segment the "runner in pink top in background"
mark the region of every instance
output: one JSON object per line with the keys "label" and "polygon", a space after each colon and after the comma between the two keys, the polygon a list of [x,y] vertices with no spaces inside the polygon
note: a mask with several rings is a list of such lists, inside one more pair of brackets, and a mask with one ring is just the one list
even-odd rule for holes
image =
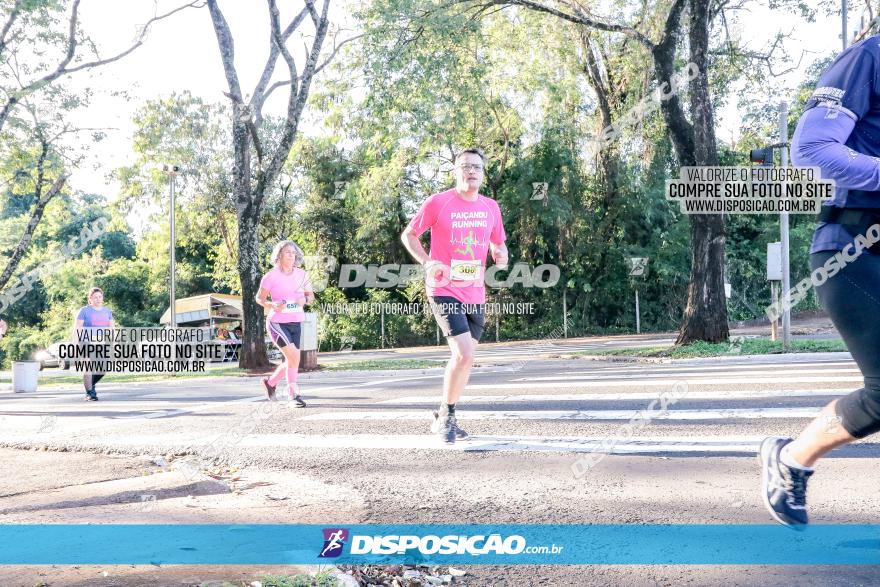
{"label": "runner in pink top in background", "polygon": [[305,401],[296,393],[296,385],[300,356],[301,323],[305,320],[304,305],[314,301],[313,289],[307,273],[302,267],[305,259],[302,250],[293,241],[281,241],[274,248],[270,258],[274,266],[262,279],[256,298],[257,303],[271,310],[266,321],[267,332],[274,343],[282,353],[284,359],[271,376],[261,379],[270,401],[274,401],[277,383],[287,374],[289,396],[297,407],[306,407]]}
{"label": "runner in pink top in background", "polygon": [[290,273],[286,274],[277,266],[262,277],[260,284],[260,288],[265,290],[270,294],[272,301],[279,301],[283,300],[294,303],[289,303],[279,310],[273,306],[267,318],[271,322],[280,323],[303,322],[306,318],[303,304],[296,302],[305,300],[305,291],[313,291],[307,272],[299,267],[292,267]]}
{"label": "runner in pink top in background", "polygon": [[[448,444],[468,436],[456,423],[455,405],[469,379],[476,347],[483,333],[485,322],[485,292],[484,277],[487,254],[491,252],[496,263],[503,268],[507,266],[508,256],[500,209],[495,201],[477,193],[484,177],[485,157],[479,149],[468,149],[455,156],[455,184],[453,189],[429,196],[401,236],[402,241],[412,257],[425,266],[427,295],[438,325],[446,337],[451,350],[451,356],[446,369],[440,410],[434,412],[432,431]],[[430,253],[425,252],[419,237],[430,228]]]}

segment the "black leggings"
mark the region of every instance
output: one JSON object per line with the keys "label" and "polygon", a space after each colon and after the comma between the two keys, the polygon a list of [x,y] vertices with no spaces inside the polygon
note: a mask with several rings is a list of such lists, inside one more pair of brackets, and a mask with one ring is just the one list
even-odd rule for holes
{"label": "black leggings", "polygon": [[95,386],[104,376],[103,372],[102,374],[85,373],[83,376],[83,382],[86,392],[88,392],[95,387]]}
{"label": "black leggings", "polygon": [[[855,438],[861,438],[880,430],[880,270],[880,256],[865,251],[836,274],[816,288],[820,302],[827,311],[864,377],[864,387],[838,400],[836,404],[836,411],[845,430]],[[825,251],[811,254],[811,266],[814,270],[836,255],[837,251]]]}

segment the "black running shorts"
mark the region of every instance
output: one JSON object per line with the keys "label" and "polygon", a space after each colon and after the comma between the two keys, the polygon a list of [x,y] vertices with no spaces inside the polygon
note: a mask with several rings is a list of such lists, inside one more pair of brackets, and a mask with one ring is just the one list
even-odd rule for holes
{"label": "black running shorts", "polygon": [[431,308],[440,329],[446,337],[455,336],[469,332],[472,338],[479,341],[485,328],[485,321],[484,304],[465,304],[452,296],[429,297]]}
{"label": "black running shorts", "polygon": [[276,346],[280,349],[286,346],[292,345],[299,350],[301,343],[301,322],[278,323],[267,320],[266,324],[269,335]]}

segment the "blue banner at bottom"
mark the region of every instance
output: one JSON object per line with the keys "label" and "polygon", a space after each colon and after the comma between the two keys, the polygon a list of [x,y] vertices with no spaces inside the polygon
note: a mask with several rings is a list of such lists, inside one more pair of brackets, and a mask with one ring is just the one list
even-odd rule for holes
{"label": "blue banner at bottom", "polygon": [[435,525],[168,525],[0,525],[0,565],[42,564],[335,564],[584,564],[681,564],[864,565],[880,564],[880,525],[811,525],[799,531],[776,525]]}

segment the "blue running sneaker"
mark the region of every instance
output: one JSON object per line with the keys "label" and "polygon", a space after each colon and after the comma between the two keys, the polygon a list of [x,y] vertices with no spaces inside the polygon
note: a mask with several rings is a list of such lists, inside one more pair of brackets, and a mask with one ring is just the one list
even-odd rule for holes
{"label": "blue running sneaker", "polygon": [[780,523],[789,526],[800,526],[808,524],[808,515],[806,509],[806,484],[813,472],[788,466],[781,461],[780,454],[783,447],[793,441],[789,438],[769,437],[762,442],[758,456],[762,467],[762,496],[765,506],[773,518]]}
{"label": "blue running sneaker", "polygon": [[448,414],[442,416],[436,411],[433,412],[434,420],[431,427],[432,433],[436,434],[441,440],[448,444],[454,444],[456,439],[456,427],[454,417],[450,417]]}

